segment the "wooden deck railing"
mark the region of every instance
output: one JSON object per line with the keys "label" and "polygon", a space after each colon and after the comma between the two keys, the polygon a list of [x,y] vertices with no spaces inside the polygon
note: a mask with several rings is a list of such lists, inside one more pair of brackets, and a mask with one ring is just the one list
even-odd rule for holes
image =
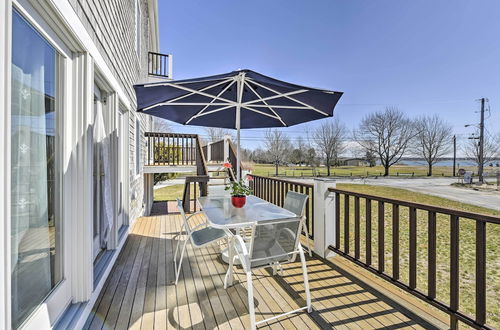
{"label": "wooden deck railing", "polygon": [[158,77],[172,79],[172,55],[153,52],[148,52],[148,75]]}
{"label": "wooden deck railing", "polygon": [[225,161],[224,156],[224,140],[221,140],[210,144],[211,152],[210,150],[211,156],[210,161],[217,162],[223,162]]}
{"label": "wooden deck railing", "polygon": [[252,190],[254,195],[279,206],[283,206],[286,195],[288,191],[293,191],[306,194],[310,197],[307,202],[305,215],[306,217],[306,225],[310,238],[314,240],[314,227],[313,223],[314,211],[313,207],[314,203],[313,185],[304,183],[266,177],[252,175],[253,179],[250,182],[250,187]]}
{"label": "wooden deck railing", "polygon": [[147,156],[146,165],[162,166],[167,165],[196,165],[197,158],[198,156],[197,135],[193,134],[163,133],[146,132],[145,136],[147,140]]}
{"label": "wooden deck railing", "polygon": [[[335,245],[328,248],[406,291],[450,315],[450,325],[452,329],[458,328],[458,320],[476,328],[487,328],[487,262],[486,258],[487,248],[486,234],[488,229],[495,230],[500,223],[500,217],[491,216],[386,198],[330,188],[329,191],[335,194]],[[475,316],[470,316],[471,312],[464,312],[460,305],[461,285],[474,278],[474,287],[468,289],[475,293],[471,298],[476,305],[472,309]],[[465,254],[475,254],[475,260],[469,268],[459,262]],[[437,282],[437,271],[447,271],[444,278],[449,282],[449,288],[443,288],[443,274]],[[464,230],[475,231],[475,235],[470,233],[473,242],[461,240]],[[417,236],[417,230],[426,230],[426,236]],[[496,249],[498,242],[491,242],[489,251]],[[498,260],[489,264],[489,267],[496,267]],[[392,270],[388,271],[385,264],[392,264]],[[417,263],[417,255],[425,262]],[[401,271],[404,262],[404,280]],[[441,251],[446,257],[439,255],[437,251]],[[390,232],[385,231],[387,227],[392,227]],[[449,230],[442,227],[447,226],[449,221]],[[465,249],[467,245],[471,246],[470,250]],[[427,273],[427,277],[418,276]],[[371,213],[376,213],[375,220]],[[392,222],[386,222],[388,217]],[[371,235],[375,228],[375,235]],[[461,242],[464,246],[461,250]],[[373,246],[374,241],[378,242]]]}

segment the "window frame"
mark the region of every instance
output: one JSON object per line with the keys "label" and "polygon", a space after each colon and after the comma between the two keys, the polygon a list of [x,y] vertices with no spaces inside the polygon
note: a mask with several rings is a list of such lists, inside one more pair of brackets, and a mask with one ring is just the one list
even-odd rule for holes
{"label": "window frame", "polygon": [[[71,66],[72,52],[65,40],[61,39],[48,22],[48,18],[45,14],[38,11],[28,3],[13,1],[9,14],[11,18],[15,10],[34,30],[49,45],[54,49],[56,55],[55,72],[56,76],[55,95],[59,100],[55,106],[56,115],[55,126],[55,143],[56,147],[55,162],[55,170],[57,174],[57,179],[55,204],[57,215],[60,219],[59,230],[61,235],[57,237],[60,251],[59,261],[60,280],[51,289],[40,303],[22,322],[21,327],[33,324],[43,324],[46,319],[47,310],[51,318],[56,318],[64,309],[71,300],[71,271],[72,263],[71,256],[72,252],[70,242],[72,223],[65,218],[67,209],[64,202],[64,192],[67,180],[63,172],[64,162],[67,156],[67,124],[68,116],[64,109],[71,108],[71,90],[74,74]],[[8,133],[10,134],[11,123],[10,118],[12,104],[9,101],[8,113],[9,119],[7,124],[9,128]],[[11,158],[10,153],[11,147],[9,138],[9,154],[8,158],[10,175]],[[8,282],[10,287],[11,283],[10,275],[12,271],[8,265]],[[10,315],[11,307],[10,298],[6,301]],[[12,320],[9,314],[7,320],[10,328]],[[8,65],[12,66],[12,60],[9,56]],[[6,253],[11,253],[10,243]],[[9,37],[12,38],[12,23]],[[11,220],[10,211],[8,215],[9,223]],[[8,80],[10,85],[10,74]]]}
{"label": "window frame", "polygon": [[139,66],[141,61],[140,62],[141,46],[142,40],[141,36],[142,30],[142,22],[141,7],[140,0],[135,0],[135,44],[136,52],[139,62]]}
{"label": "window frame", "polygon": [[135,119],[135,123],[134,128],[135,128],[134,135],[134,171],[135,180],[136,179],[140,176],[140,158],[141,154],[140,137],[140,130],[141,132],[140,125],[140,120],[138,116],[136,115],[134,119]]}

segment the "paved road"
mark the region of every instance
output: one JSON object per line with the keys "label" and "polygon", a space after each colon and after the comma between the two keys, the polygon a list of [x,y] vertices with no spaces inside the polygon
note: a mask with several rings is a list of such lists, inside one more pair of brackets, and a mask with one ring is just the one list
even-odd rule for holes
{"label": "paved road", "polygon": [[[353,183],[390,186],[391,187],[402,188],[413,191],[437,196],[492,209],[500,210],[500,192],[486,192],[454,187],[449,184],[457,182],[457,178],[386,178],[350,179],[340,178],[337,182]],[[312,182],[312,179],[304,179],[304,181]]]}

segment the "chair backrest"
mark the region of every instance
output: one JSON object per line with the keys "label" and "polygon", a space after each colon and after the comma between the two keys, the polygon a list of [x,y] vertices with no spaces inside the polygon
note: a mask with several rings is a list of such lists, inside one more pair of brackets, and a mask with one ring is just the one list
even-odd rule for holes
{"label": "chair backrest", "polygon": [[191,234],[191,228],[187,219],[186,213],[185,213],[182,200],[181,201],[178,197],[177,200],[177,206],[180,213],[182,217],[185,229],[187,232],[187,234]]}
{"label": "chair backrest", "polygon": [[298,249],[299,240],[302,226],[302,218],[293,218],[289,219],[275,220],[258,223],[253,227],[252,238],[249,251],[252,267],[262,265],[268,264],[273,262],[289,260],[293,258]]}
{"label": "chair backrest", "polygon": [[308,195],[292,191],[288,191],[284,202],[283,208],[301,217],[305,216],[305,212],[306,204],[308,199]]}

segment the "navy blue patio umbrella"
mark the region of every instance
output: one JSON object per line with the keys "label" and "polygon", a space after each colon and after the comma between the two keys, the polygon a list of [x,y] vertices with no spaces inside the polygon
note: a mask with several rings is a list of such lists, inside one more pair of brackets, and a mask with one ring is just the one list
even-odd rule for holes
{"label": "navy blue patio umbrella", "polygon": [[186,125],[237,129],[237,175],[240,180],[240,129],[279,127],[287,127],[306,122],[333,116],[334,107],[342,96],[342,92],[325,90],[301,86],[272,78],[250,70],[238,70],[229,73],[199,78],[134,85],[137,98],[137,111]]}

